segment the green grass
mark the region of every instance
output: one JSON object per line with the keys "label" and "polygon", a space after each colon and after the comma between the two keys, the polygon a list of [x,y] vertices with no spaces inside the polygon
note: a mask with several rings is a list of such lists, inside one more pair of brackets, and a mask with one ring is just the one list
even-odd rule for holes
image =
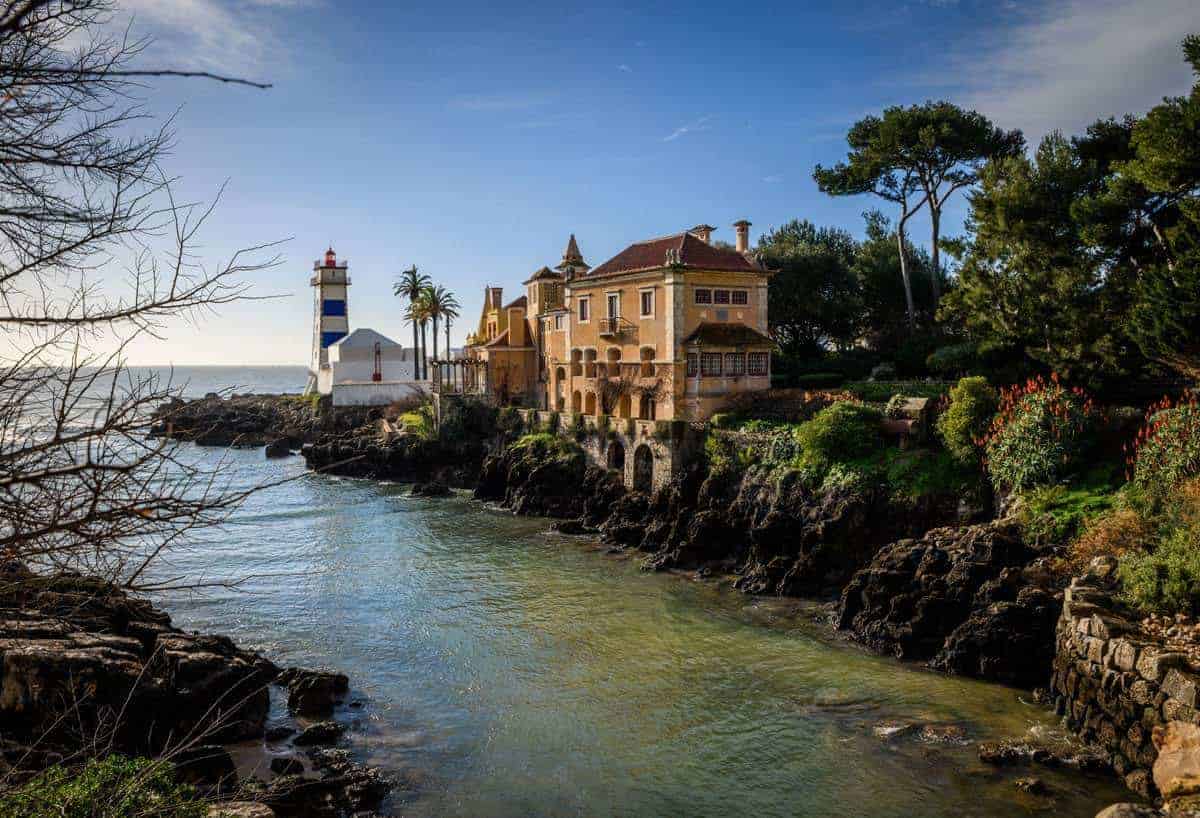
{"label": "green grass", "polygon": [[206,818],[208,808],[191,787],[175,783],[172,765],[142,758],[132,759],[115,755],[90,761],[80,770],[69,770],[64,767],[55,767],[0,797],[0,815],[10,818],[142,818],[153,815],[157,818]]}
{"label": "green grass", "polygon": [[1062,543],[1074,539],[1080,532],[1087,521],[1113,507],[1120,482],[1114,466],[1095,468],[1065,484],[1037,488],[1022,495],[1024,506],[1021,514],[1022,524],[1027,532],[1042,539]]}
{"label": "green grass", "polygon": [[398,415],[396,422],[405,433],[425,439],[432,438],[434,431],[434,426],[430,411],[426,411],[426,406]]}

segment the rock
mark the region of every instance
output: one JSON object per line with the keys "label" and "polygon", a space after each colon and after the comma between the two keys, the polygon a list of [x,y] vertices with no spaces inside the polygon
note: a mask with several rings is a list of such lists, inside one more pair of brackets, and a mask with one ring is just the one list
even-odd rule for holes
{"label": "rock", "polygon": [[208,818],[276,818],[276,812],[266,805],[261,803],[245,801],[212,804],[208,808]]}
{"label": "rock", "polygon": [[414,484],[410,492],[411,496],[437,498],[450,496],[452,492],[448,486],[441,482],[434,480],[427,482]]}
{"label": "rock", "polygon": [[1034,777],[1018,778],[1014,783],[1017,788],[1025,792],[1037,795],[1044,795],[1048,793],[1048,789],[1045,783],[1041,779]]}
{"label": "rock", "polygon": [[279,775],[291,775],[302,774],[305,769],[303,762],[300,759],[293,756],[280,756],[272,759],[270,763],[270,770]]}
{"label": "rock", "polygon": [[238,785],[238,774],[232,757],[226,749],[218,745],[201,745],[181,750],[174,754],[171,759],[175,766],[177,778],[181,781],[195,785],[210,785],[219,787],[225,791],[232,791]]}
{"label": "rock", "polygon": [[927,725],[922,728],[918,737],[923,743],[965,745],[969,743],[966,731],[957,725]]}
{"label": "rock", "polygon": [[276,683],[288,687],[288,709],[297,715],[318,717],[327,716],[333,712],[335,705],[344,699],[348,691],[348,677],[341,673],[300,669],[293,668],[282,672],[276,679]]}
{"label": "rock", "polygon": [[289,726],[276,726],[266,730],[264,734],[264,739],[268,742],[277,743],[285,740],[296,733],[296,729]]}
{"label": "rock", "polygon": [[305,746],[321,744],[334,744],[346,730],[346,726],[330,720],[315,723],[306,728],[295,738],[293,743],[298,746]]}
{"label": "rock", "polygon": [[552,526],[552,530],[565,535],[576,536],[592,534],[596,533],[593,529],[589,529],[581,520],[568,520],[556,521]]}
{"label": "rock", "polygon": [[885,739],[890,739],[905,735],[917,731],[921,726],[920,724],[911,722],[882,722],[874,726],[873,731],[876,736]]}
{"label": "rock", "polygon": [[1175,798],[1200,793],[1200,725],[1171,720],[1166,726],[1159,725],[1153,729],[1152,739],[1158,755],[1153,767],[1153,781],[1164,799],[1170,801]]}
{"label": "rock", "polygon": [[1161,818],[1162,814],[1159,810],[1141,804],[1129,803],[1118,803],[1105,808],[1096,814],[1095,818]]}
{"label": "rock", "polygon": [[271,459],[288,457],[291,453],[291,449],[289,443],[286,439],[278,439],[266,445],[264,449],[264,454],[266,458]]}

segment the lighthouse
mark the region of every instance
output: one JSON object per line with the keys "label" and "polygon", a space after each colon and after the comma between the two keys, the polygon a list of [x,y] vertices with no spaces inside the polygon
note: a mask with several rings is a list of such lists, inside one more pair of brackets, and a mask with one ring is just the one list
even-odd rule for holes
{"label": "lighthouse", "polygon": [[322,259],[315,260],[310,283],[314,291],[314,322],[311,367],[306,394],[312,393],[329,394],[332,390],[332,377],[328,351],[330,346],[349,334],[348,312],[348,288],[350,284],[347,261],[338,262],[335,252],[331,246]]}

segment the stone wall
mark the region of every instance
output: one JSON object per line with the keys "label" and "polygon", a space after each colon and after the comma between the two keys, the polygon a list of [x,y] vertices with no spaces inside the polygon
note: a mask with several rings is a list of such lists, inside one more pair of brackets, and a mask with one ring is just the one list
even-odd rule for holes
{"label": "stone wall", "polygon": [[1083,577],[1076,578],[1064,594],[1063,610],[1057,628],[1052,691],[1057,711],[1084,740],[1095,743],[1108,752],[1114,769],[1131,789],[1150,799],[1158,795],[1151,774],[1158,752],[1152,739],[1153,728],[1175,721],[1200,724],[1200,712],[1196,711],[1200,678],[1184,654],[1167,649],[1142,632],[1134,615],[1115,598],[1115,563],[1100,558]]}

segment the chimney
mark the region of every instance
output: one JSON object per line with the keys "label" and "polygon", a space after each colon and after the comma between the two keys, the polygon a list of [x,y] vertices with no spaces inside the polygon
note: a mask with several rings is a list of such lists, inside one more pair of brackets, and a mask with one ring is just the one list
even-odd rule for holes
{"label": "chimney", "polygon": [[705,224],[701,224],[692,228],[689,232],[707,244],[711,244],[711,236],[716,228],[710,225]]}
{"label": "chimney", "polygon": [[736,232],[736,249],[738,253],[744,254],[749,252],[749,229],[752,224],[748,221],[743,219],[734,223],[734,227]]}

